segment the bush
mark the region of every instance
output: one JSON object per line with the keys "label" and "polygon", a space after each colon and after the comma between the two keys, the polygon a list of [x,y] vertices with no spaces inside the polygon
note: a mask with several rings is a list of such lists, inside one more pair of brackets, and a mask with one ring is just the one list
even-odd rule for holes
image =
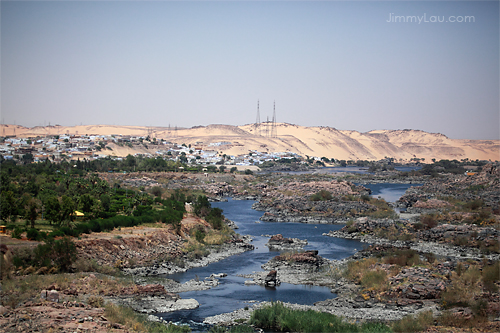
{"label": "bush", "polygon": [[452,273],[452,281],[451,283],[442,294],[442,301],[445,306],[450,306],[454,305],[463,306],[467,306],[480,294],[481,290],[479,285],[481,274],[479,270],[475,266],[470,266],[465,272],[461,273],[461,269],[458,265],[456,271]]}
{"label": "bush", "polygon": [[11,238],[21,239],[21,235],[23,232],[24,231],[20,228],[16,226],[13,231],[11,235],[13,237]]}
{"label": "bush", "polygon": [[104,306],[105,302],[103,298],[104,297],[91,295],[87,300],[87,304],[95,308],[100,308]]}
{"label": "bush", "polygon": [[368,271],[364,274],[363,275],[361,279],[361,284],[364,288],[373,290],[378,291],[382,291],[386,289],[387,285],[387,274],[384,270],[380,269],[376,269],[378,270],[372,270]]}
{"label": "bush", "polygon": [[340,318],[332,314],[310,310],[306,311],[296,310],[292,310],[286,307],[280,302],[272,302],[271,305],[258,309],[253,312],[249,321],[249,325],[254,325],[261,328],[286,332],[390,332],[390,328],[381,323],[367,323],[360,325],[347,323]]}
{"label": "bush", "polygon": [[438,223],[435,216],[431,214],[426,214],[428,215],[422,215],[420,219],[421,222],[425,229],[430,229],[435,227],[439,224]]}
{"label": "bush", "polygon": [[310,201],[325,201],[332,200],[332,194],[328,191],[324,190],[320,190],[320,191],[310,197]]}
{"label": "bush", "polygon": [[38,230],[34,228],[32,228],[27,231],[27,239],[30,240],[39,240],[40,236]]}
{"label": "bush", "polygon": [[66,234],[60,230],[54,230],[52,231],[48,234],[48,236],[49,238],[62,237]]}
{"label": "bush", "polygon": [[347,266],[347,270],[345,272],[345,277],[350,280],[353,280],[357,282],[361,280],[362,276],[369,270],[370,267],[378,261],[374,258],[368,258],[362,260],[356,261],[352,261],[348,262]]}
{"label": "bush", "polygon": [[52,238],[48,238],[45,244],[40,244],[34,249],[25,248],[16,252],[13,258],[13,262],[15,266],[20,267],[34,266],[35,267],[51,267],[56,266],[60,271],[69,272],[73,263],[76,261],[76,247],[69,237],[64,237],[63,239],[54,241]]}
{"label": "bush", "polygon": [[416,265],[421,263],[420,258],[418,254],[415,250],[410,249],[398,250],[393,251],[386,254],[384,261],[387,264],[393,264],[401,266],[411,266]]}
{"label": "bush", "polygon": [[127,307],[115,305],[111,303],[106,303],[104,315],[111,323],[117,323],[123,325],[132,330],[142,332],[175,333],[187,333],[192,330],[187,326],[179,326],[172,324],[166,325],[162,323],[148,321],[147,316],[137,313],[132,309]]}
{"label": "bush", "polygon": [[464,209],[471,211],[474,211],[484,206],[484,201],[478,199],[466,203],[463,205]]}
{"label": "bush", "polygon": [[485,291],[495,293],[493,292],[498,292],[499,289],[496,283],[498,283],[500,278],[500,262],[496,262],[492,265],[491,265],[483,267],[482,276],[483,288]]}
{"label": "bush", "polygon": [[200,243],[203,243],[204,239],[206,235],[203,229],[199,228],[195,230],[195,236],[196,240]]}
{"label": "bush", "polygon": [[425,311],[413,316],[413,315],[406,316],[400,320],[393,323],[392,328],[393,332],[400,332],[404,333],[409,332],[420,332],[424,331],[433,324],[434,319],[431,311]]}

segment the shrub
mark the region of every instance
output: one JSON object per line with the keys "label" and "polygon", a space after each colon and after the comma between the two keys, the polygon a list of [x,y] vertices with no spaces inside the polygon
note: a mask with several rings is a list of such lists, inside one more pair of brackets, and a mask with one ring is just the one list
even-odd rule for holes
{"label": "shrub", "polygon": [[52,238],[48,238],[45,244],[40,244],[34,249],[24,248],[16,252],[13,258],[13,264],[17,267],[25,267],[29,266],[40,267],[48,267],[57,266],[60,271],[66,272],[70,271],[72,265],[76,259],[76,247],[69,237],[62,238],[64,239],[54,241]]}
{"label": "shrub", "polygon": [[460,274],[459,267],[458,265],[456,271],[452,273],[452,281],[451,283],[442,294],[442,301],[446,306],[457,305],[467,306],[480,294],[481,290],[479,285],[481,274],[477,267],[471,266],[464,272]]}
{"label": "shrub", "polygon": [[498,292],[499,287],[495,284],[499,282],[500,274],[500,263],[496,261],[493,265],[485,266],[483,268],[482,275],[483,289],[488,292]]}
{"label": "shrub", "polygon": [[206,235],[203,229],[199,228],[195,230],[195,236],[196,240],[200,243],[203,243],[204,239]]}
{"label": "shrub", "polygon": [[25,267],[29,266],[33,260],[34,258],[34,254],[32,249],[28,247],[24,247],[14,250],[12,261],[14,266],[18,268]]}
{"label": "shrub", "polygon": [[103,298],[104,297],[91,295],[87,300],[87,304],[95,308],[99,308],[104,306],[105,302]]}
{"label": "shrub", "polygon": [[472,311],[474,316],[477,317],[487,317],[488,303],[487,301],[481,298],[476,301],[472,302],[470,305]]}
{"label": "shrub", "polygon": [[393,332],[421,332],[426,330],[429,326],[433,324],[433,316],[431,311],[424,311],[426,312],[421,312],[417,315],[412,315],[406,316],[400,320],[393,323],[392,328]]}
{"label": "shrub", "polygon": [[286,307],[280,302],[272,302],[271,305],[255,310],[252,314],[248,324],[257,326],[261,328],[286,332],[390,332],[390,328],[381,323],[366,323],[362,325],[358,325],[345,322],[339,317],[332,314],[310,310],[305,311],[297,310],[293,310]]}
{"label": "shrub", "polygon": [[321,190],[315,194],[313,194],[310,198],[311,201],[327,201],[332,199],[333,198],[331,193],[329,191],[323,190]]}
{"label": "shrub", "polygon": [[60,230],[54,230],[52,231],[48,234],[48,236],[49,238],[62,237],[66,234]]}
{"label": "shrub", "polygon": [[187,326],[179,326],[172,324],[166,325],[162,323],[148,321],[146,316],[141,314],[136,313],[133,309],[127,307],[115,305],[111,303],[106,303],[104,315],[111,323],[117,323],[125,326],[133,331],[167,333],[187,333],[192,330]]}
{"label": "shrub", "polygon": [[479,199],[465,203],[463,206],[465,210],[474,211],[484,206],[484,201]]}
{"label": "shrub", "polygon": [[13,237],[11,238],[21,239],[21,235],[23,232],[24,231],[20,228],[16,226],[13,231],[11,235]]}
{"label": "shrub", "polygon": [[379,291],[385,290],[387,286],[387,274],[384,270],[380,269],[375,269],[377,270],[372,270],[368,271],[364,274],[363,275],[361,279],[361,284],[364,288]]}
{"label": "shrub", "polygon": [[429,214],[421,216],[420,220],[425,229],[430,229],[435,227],[439,224],[438,223],[435,216],[431,214]]}
{"label": "shrub", "polygon": [[400,250],[399,249],[392,252],[388,253],[384,259],[384,262],[388,264],[395,264],[401,266],[411,266],[416,265],[421,263],[420,258],[418,254],[415,250],[410,249],[406,249]]}
{"label": "shrub", "polygon": [[38,240],[40,237],[38,230],[34,228],[32,228],[27,231],[27,239],[30,240]]}
{"label": "shrub", "polygon": [[378,261],[374,258],[369,258],[357,261],[352,261],[348,262],[347,267],[347,269],[344,274],[347,279],[356,281],[360,281],[362,277],[369,269],[369,267],[376,263]]}

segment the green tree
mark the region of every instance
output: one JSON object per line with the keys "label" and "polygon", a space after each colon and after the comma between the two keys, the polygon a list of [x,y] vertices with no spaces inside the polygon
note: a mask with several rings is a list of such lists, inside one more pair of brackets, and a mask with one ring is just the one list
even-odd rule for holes
{"label": "green tree", "polygon": [[109,195],[107,194],[102,194],[100,198],[102,207],[105,212],[109,212],[111,207],[111,199]]}
{"label": "green tree", "polygon": [[0,209],[1,219],[5,221],[7,221],[11,216],[15,214],[16,210],[15,200],[14,193],[11,191],[3,191],[1,192],[0,203]]}
{"label": "green tree", "polygon": [[30,221],[31,225],[31,229],[35,227],[35,221],[38,215],[39,211],[39,207],[40,207],[38,202],[35,198],[31,198],[28,202],[27,206],[25,208],[25,218]]}
{"label": "green tree", "polygon": [[74,213],[76,206],[76,205],[71,197],[64,195],[62,196],[61,213],[61,221],[73,221],[74,219]]}
{"label": "green tree", "polygon": [[61,209],[61,205],[57,197],[55,196],[51,196],[46,200],[45,207],[45,217],[47,220],[59,223],[61,222],[61,215],[60,213]]}
{"label": "green tree", "polygon": [[132,167],[136,166],[136,158],[133,156],[129,154],[130,155],[127,155],[125,162],[127,166]]}
{"label": "green tree", "polygon": [[79,207],[82,211],[86,213],[91,212],[94,201],[93,197],[88,194],[83,194],[83,195],[79,197]]}

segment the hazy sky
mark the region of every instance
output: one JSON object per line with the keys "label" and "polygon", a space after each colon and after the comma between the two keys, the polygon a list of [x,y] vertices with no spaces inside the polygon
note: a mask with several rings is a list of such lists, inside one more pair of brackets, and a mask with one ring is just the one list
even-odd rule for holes
{"label": "hazy sky", "polygon": [[198,125],[223,124],[241,125],[255,122],[259,99],[261,120],[271,117],[275,100],[277,121],[309,126],[328,126],[343,130],[404,129],[408,128],[442,133],[452,138],[481,139],[499,139],[499,1],[427,1],[423,2],[391,1],[344,2],[338,1],[306,2],[262,2],[78,1],[1,1],[1,117],[4,123],[28,126],[98,124],[189,127]]}

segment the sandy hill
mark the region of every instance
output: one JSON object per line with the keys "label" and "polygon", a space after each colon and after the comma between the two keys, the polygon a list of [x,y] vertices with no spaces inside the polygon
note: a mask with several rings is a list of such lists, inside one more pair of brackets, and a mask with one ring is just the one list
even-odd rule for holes
{"label": "sandy hill", "polygon": [[329,127],[307,127],[283,123],[276,124],[277,137],[271,138],[265,134],[272,129],[264,123],[257,127],[253,124],[240,126],[221,125],[198,126],[190,128],[147,127],[137,126],[86,125],[69,127],[53,126],[27,128],[17,125],[2,125],[2,134],[29,137],[69,134],[74,135],[111,135],[150,136],[181,144],[183,143],[208,150],[214,150],[232,155],[245,154],[252,150],[267,152],[293,152],[304,155],[350,160],[376,160],[388,157],[406,160],[416,157],[429,161],[433,159],[461,159],[500,160],[500,140],[464,140],[450,139],[444,135],[416,130],[376,130],[364,133],[347,130],[339,130]]}

